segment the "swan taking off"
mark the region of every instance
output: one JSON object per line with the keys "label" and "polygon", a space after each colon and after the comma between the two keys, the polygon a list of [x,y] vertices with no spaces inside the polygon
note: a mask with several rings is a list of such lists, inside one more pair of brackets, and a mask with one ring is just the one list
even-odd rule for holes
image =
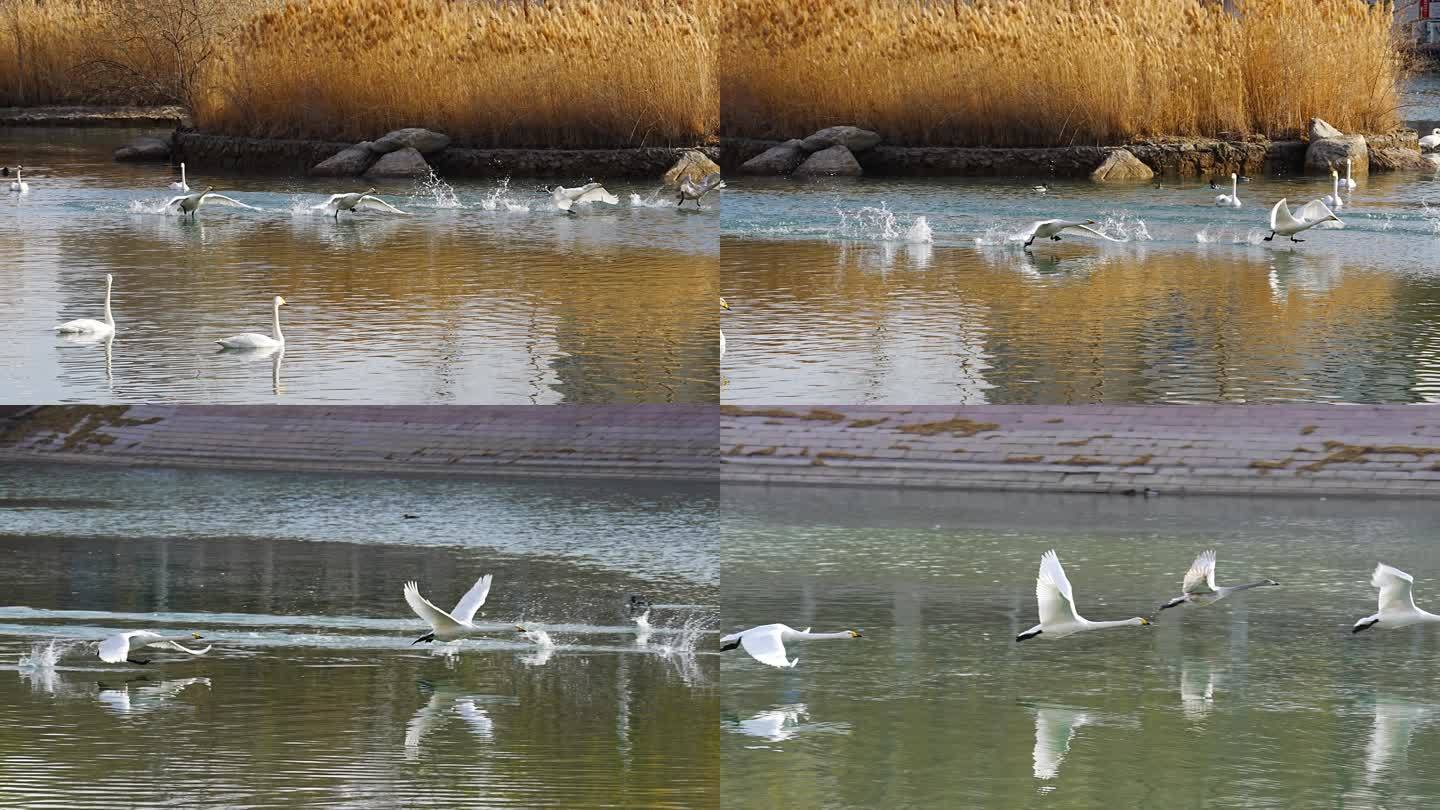
{"label": "swan taking off", "polygon": [[1215,196],[1214,203],[1217,207],[1225,207],[1238,208],[1243,207],[1238,197],[1238,175],[1234,173],[1231,174],[1232,188],[1230,195],[1223,194]]}
{"label": "swan taking off", "polygon": [[390,204],[374,194],[376,190],[372,187],[361,193],[345,193],[332,195],[326,202],[312,207],[318,210],[325,209],[333,209],[336,220],[341,211],[348,211],[353,212],[358,209],[367,209],[383,211],[399,214],[408,214]]}
{"label": "swan taking off", "polygon": [[203,204],[218,203],[231,206],[256,210],[251,206],[217,193],[212,193],[213,186],[208,186],[202,191],[191,194],[173,197],[165,203],[165,209],[175,208],[183,215],[194,215]]}
{"label": "swan taking off", "polygon": [[77,334],[92,335],[98,338],[114,334],[115,325],[111,311],[111,299],[112,275],[106,274],[106,291],[104,307],[104,322],[92,319],[77,319],[66,322],[54,327],[55,332],[62,334]]}
{"label": "swan taking off", "polygon": [[1427,150],[1435,150],[1440,149],[1440,128],[1434,128],[1431,134],[1420,138],[1418,142],[1422,151]]}
{"label": "swan taking off", "polygon": [[170,183],[168,187],[170,190],[182,192],[189,192],[190,188],[187,181],[186,174],[186,164],[182,161],[179,165],[182,175],[180,180]]}
{"label": "swan taking off", "polygon": [[1379,624],[1386,629],[1426,623],[1440,623],[1440,616],[1419,609],[1415,604],[1412,592],[1413,576],[1390,566],[1380,563],[1373,572],[1371,585],[1379,590],[1378,613],[1359,620],[1353,627],[1352,633],[1358,633]]}
{"label": "swan taking off", "polygon": [[1346,162],[1346,173],[1344,178],[1340,179],[1339,186],[1351,190],[1356,188],[1358,184],[1353,179],[1351,175],[1352,171],[1352,160],[1347,157]]}
{"label": "swan taking off", "polygon": [[1314,227],[1322,222],[1331,221],[1339,223],[1343,226],[1343,222],[1320,200],[1314,200],[1306,204],[1300,209],[1298,219],[1289,209],[1287,200],[1282,198],[1270,211],[1270,225],[1272,232],[1263,241],[1272,241],[1276,235],[1288,236],[1292,242],[1299,243],[1305,241],[1294,238],[1296,234]]}
{"label": "swan taking off", "polygon": [[9,191],[14,193],[25,194],[29,194],[29,184],[23,181],[22,166],[17,165],[15,172],[16,180],[9,183]]}
{"label": "swan taking off", "polygon": [[1039,611],[1040,623],[1016,637],[1018,643],[1043,634],[1048,638],[1062,638],[1078,632],[1125,626],[1143,626],[1152,624],[1148,619],[1141,617],[1114,621],[1092,622],[1080,616],[1076,610],[1072,588],[1055,551],[1051,550],[1043,554],[1036,585],[1036,594]]}
{"label": "swan taking off", "polygon": [[1321,201],[1334,210],[1338,211],[1342,209],[1344,204],[1339,192],[1341,182],[1337,171],[1332,169],[1331,173],[1332,177],[1332,193],[1321,198]]}
{"label": "swan taking off", "polygon": [[552,199],[559,210],[570,212],[574,204],[586,204],[596,202],[602,202],[612,205],[618,204],[619,198],[607,191],[600,183],[590,183],[576,188],[566,188],[558,185],[551,190]]}
{"label": "swan taking off", "polygon": [[694,200],[698,209],[700,205],[700,200],[708,193],[727,187],[719,173],[712,173],[707,175],[698,183],[692,181],[688,176],[681,180],[678,188],[679,192],[677,207],[682,206],[686,200]]}
{"label": "swan taking off", "polygon": [[114,635],[101,642],[98,646],[98,655],[101,660],[108,663],[121,663],[148,664],[151,659],[139,660],[130,658],[131,652],[150,647],[176,650],[195,656],[203,655],[210,650],[210,646],[197,650],[184,647],[177,642],[202,639],[199,633],[173,637],[164,637],[157,633],[144,630],[137,630]]}
{"label": "swan taking off", "polygon": [[[456,641],[481,632],[471,621],[488,597],[493,575],[482,575],[459,601],[451,613],[441,610],[418,593],[418,583],[411,581],[406,583],[403,590],[405,600],[416,614],[431,626],[432,631],[416,639],[411,644],[439,641]],[[517,627],[518,632],[526,632],[523,628]]]}
{"label": "swan taking off", "polygon": [[256,333],[244,333],[216,341],[222,348],[230,349],[283,348],[284,344],[284,337],[280,327],[279,314],[279,307],[285,305],[286,301],[280,296],[275,296],[273,300],[273,321],[274,337]]}
{"label": "swan taking off", "polygon": [[1075,221],[1050,219],[1032,223],[1024,233],[1029,235],[1023,246],[1029,247],[1037,238],[1041,239],[1048,238],[1053,241],[1060,241],[1060,232],[1071,228],[1082,230],[1109,241],[1118,241],[1088,226],[1096,224],[1095,220]]}
{"label": "swan taking off", "polygon": [[1203,606],[1212,604],[1236,592],[1264,586],[1279,586],[1278,582],[1268,579],[1252,583],[1235,586],[1218,586],[1215,581],[1216,552],[1212,549],[1199,554],[1185,575],[1182,590],[1182,595],[1161,606],[1160,611],[1188,603]]}
{"label": "swan taking off", "polygon": [[784,624],[768,624],[725,636],[720,639],[722,652],[742,646],[751,657],[764,664],[783,668],[794,667],[800,659],[788,660],[784,644],[790,642],[835,639],[851,639],[864,637],[858,630],[848,630],[832,633],[811,633],[809,629],[798,631]]}

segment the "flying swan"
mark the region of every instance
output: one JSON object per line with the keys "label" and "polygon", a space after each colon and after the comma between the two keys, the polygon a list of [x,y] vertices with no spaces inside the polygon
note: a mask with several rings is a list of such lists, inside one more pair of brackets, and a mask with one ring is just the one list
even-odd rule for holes
{"label": "flying swan", "polygon": [[1098,237],[1111,241],[1119,241],[1088,226],[1096,224],[1095,220],[1075,221],[1051,219],[1032,223],[1022,234],[1029,236],[1023,245],[1028,248],[1037,239],[1048,238],[1053,241],[1060,241],[1060,233],[1065,230],[1073,228],[1088,232]]}
{"label": "flying swan", "polygon": [[1278,586],[1279,583],[1271,579],[1266,579],[1252,583],[1235,586],[1218,586],[1215,581],[1216,552],[1212,549],[1201,553],[1184,576],[1182,595],[1161,606],[1159,611],[1175,607],[1187,603],[1203,606],[1210,605],[1236,592],[1264,586]]}
{"label": "flying swan", "polygon": [[764,664],[783,668],[794,667],[800,659],[788,660],[784,644],[790,642],[818,640],[863,638],[858,630],[848,630],[832,633],[813,633],[808,630],[798,631],[784,624],[768,624],[721,637],[721,650],[726,651],[741,647],[754,659]]}
{"label": "flying swan", "polygon": [[1434,128],[1431,134],[1420,138],[1418,143],[1422,150],[1435,150],[1440,149],[1440,128]]}
{"label": "flying swan", "polygon": [[567,188],[558,185],[551,190],[552,199],[557,207],[563,211],[571,211],[572,205],[596,202],[602,202],[612,205],[618,204],[619,198],[607,191],[600,183],[590,183],[576,188]]}
{"label": "flying swan", "polygon": [[170,183],[168,188],[175,191],[184,192],[189,192],[190,188],[187,181],[186,174],[186,164],[182,161],[179,165],[182,176],[180,180]]}
{"label": "flying swan", "polygon": [[317,210],[333,209],[336,220],[341,211],[348,211],[353,212],[357,209],[367,209],[383,211],[399,214],[409,214],[386,202],[375,194],[376,189],[372,187],[361,193],[347,193],[335,194],[323,203],[312,207]]}
{"label": "flying swan", "polygon": [[688,176],[682,179],[678,187],[679,193],[677,207],[682,206],[686,200],[695,200],[697,208],[701,207],[700,200],[708,193],[727,187],[719,173],[712,173],[707,175],[698,183],[692,181]]}
{"label": "flying swan", "polygon": [[1352,633],[1358,633],[1379,624],[1385,629],[1428,623],[1440,623],[1440,616],[1421,610],[1415,605],[1412,592],[1413,576],[1390,566],[1380,563],[1373,572],[1371,585],[1379,590],[1378,613],[1359,620],[1353,627]]}
{"label": "flying swan", "polygon": [[[446,641],[456,641],[483,632],[471,622],[479,609],[485,602],[489,592],[493,576],[488,574],[480,577],[465,595],[458,602],[452,612],[448,613],[440,609],[419,594],[417,582],[411,581],[406,583],[403,590],[405,600],[414,612],[429,624],[433,631],[413,640],[412,646],[421,642]],[[527,631],[517,625],[516,629],[522,633]]]}
{"label": "flying swan", "polygon": [[1238,175],[1231,172],[1232,188],[1230,195],[1223,194],[1217,195],[1214,199],[1215,206],[1222,207],[1240,208],[1242,205],[1238,197]]}
{"label": "flying swan", "polygon": [[16,180],[9,183],[9,191],[15,193],[22,194],[28,194],[30,189],[29,184],[23,181],[22,171],[23,167],[17,164],[15,171]]}
{"label": "flying swan", "polygon": [[99,658],[106,663],[121,663],[148,664],[151,659],[139,660],[131,658],[132,648],[136,651],[149,647],[177,650],[195,656],[203,655],[210,650],[211,645],[198,650],[185,647],[177,642],[202,639],[201,635],[197,633],[173,637],[164,637],[157,633],[144,630],[136,630],[111,636],[100,643],[97,648]]}
{"label": "flying swan", "polygon": [[106,274],[106,291],[104,307],[105,321],[90,319],[77,319],[66,322],[54,327],[55,332],[62,334],[81,334],[102,337],[113,335],[115,331],[115,324],[111,310],[111,297],[112,275]]}
{"label": "flying swan", "polygon": [[1326,221],[1332,221],[1344,224],[1321,200],[1314,200],[1306,204],[1300,209],[1298,218],[1291,214],[1287,200],[1283,198],[1271,208],[1270,219],[1271,234],[1263,239],[1271,242],[1276,235],[1288,236],[1292,242],[1300,243],[1306,240],[1295,239],[1295,235]]}
{"label": "flying swan", "polygon": [[1039,611],[1040,623],[1017,636],[1015,641],[1020,642],[1043,634],[1048,638],[1062,638],[1078,632],[1125,626],[1143,626],[1152,624],[1148,619],[1141,617],[1114,621],[1092,622],[1080,616],[1076,610],[1072,588],[1055,551],[1051,550],[1043,554],[1036,585],[1036,594]]}
{"label": "flying swan", "polygon": [[285,339],[281,331],[279,317],[279,307],[286,304],[285,298],[276,295],[273,300],[273,321],[274,337],[256,333],[244,333],[215,341],[219,345],[227,349],[283,348]]}
{"label": "flying swan", "polygon": [[164,209],[176,208],[182,215],[189,215],[193,217],[201,206],[214,202],[235,207],[257,210],[254,207],[217,193],[212,193],[213,186],[207,186],[203,191],[185,195],[173,197],[165,203]]}

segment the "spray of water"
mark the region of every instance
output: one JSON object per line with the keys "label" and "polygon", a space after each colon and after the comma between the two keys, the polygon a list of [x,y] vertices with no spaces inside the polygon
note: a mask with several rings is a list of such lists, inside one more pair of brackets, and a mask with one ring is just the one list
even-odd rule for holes
{"label": "spray of water", "polygon": [[21,655],[18,661],[18,669],[22,672],[35,672],[41,670],[53,670],[63,656],[78,646],[82,646],[83,642],[49,640],[45,642],[32,642],[29,652]]}
{"label": "spray of water", "polygon": [[481,210],[492,211],[527,212],[531,210],[529,205],[512,196],[509,177],[499,181],[491,191],[480,203]]}
{"label": "spray of water", "polygon": [[879,207],[867,206],[852,213],[836,208],[840,221],[838,234],[842,238],[894,242],[927,243],[933,241],[933,233],[925,217],[918,217],[907,226],[902,224],[883,202]]}
{"label": "spray of water", "polygon": [[[462,204],[452,186],[439,177],[431,167],[428,176],[418,179],[412,197],[418,204],[431,207],[449,209],[460,208]],[[508,185],[508,178],[504,183]]]}
{"label": "spray of water", "polygon": [[663,188],[659,188],[644,197],[637,193],[632,193],[629,198],[630,205],[634,207],[661,208],[668,207],[675,207],[677,202],[674,195]]}

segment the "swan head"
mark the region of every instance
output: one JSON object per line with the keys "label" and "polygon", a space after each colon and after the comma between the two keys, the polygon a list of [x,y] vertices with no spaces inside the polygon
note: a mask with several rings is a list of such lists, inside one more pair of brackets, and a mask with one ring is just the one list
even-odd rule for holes
{"label": "swan head", "polygon": [[1142,617],[1136,617],[1133,621],[1137,624],[1141,626],[1149,626],[1153,624],[1148,618]]}
{"label": "swan head", "polygon": [[1266,579],[1262,581],[1262,585],[1273,586],[1279,586],[1280,583],[1272,579]]}
{"label": "swan head", "polygon": [[374,194],[377,190],[373,187],[368,188],[364,194]]}
{"label": "swan head", "polygon": [[517,624],[513,626],[515,630],[520,633],[525,633],[530,632],[526,628]]}
{"label": "swan head", "polygon": [[1232,179],[1232,181],[1238,181],[1238,174],[1236,173],[1231,173],[1230,175]]}
{"label": "swan head", "polygon": [[207,193],[211,192],[214,188],[214,186],[212,185],[207,185],[205,188],[203,193]]}
{"label": "swan head", "polygon": [[277,307],[285,305],[287,303],[283,297],[279,296],[275,296],[274,301],[274,305]]}
{"label": "swan head", "polygon": [[199,632],[193,632],[189,635],[195,640],[201,640],[203,637]]}
{"label": "swan head", "polygon": [[722,297],[718,300],[720,300],[720,306],[722,310],[730,310],[730,306],[726,300]]}
{"label": "swan head", "polygon": [[1094,225],[1098,223],[1095,220],[1091,219],[1087,219],[1084,223],[1084,224],[1089,225]]}
{"label": "swan head", "polygon": [[854,629],[847,630],[847,631],[852,639],[857,638],[863,638],[863,634],[858,630]]}

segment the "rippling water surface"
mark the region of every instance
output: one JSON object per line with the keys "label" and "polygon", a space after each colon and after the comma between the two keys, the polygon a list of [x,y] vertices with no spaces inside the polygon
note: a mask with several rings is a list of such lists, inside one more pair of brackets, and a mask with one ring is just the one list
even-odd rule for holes
{"label": "rippling water surface", "polygon": [[[410,216],[368,212],[334,219],[311,208],[333,192],[365,190],[368,181],[240,174],[189,165],[192,189],[206,184],[259,210],[205,206],[194,222],[161,212],[173,177],[169,165],[113,163],[109,151],[134,133],[123,130],[0,129],[0,164],[25,163],[31,194],[0,196],[0,269],[9,290],[0,303],[0,383],[15,401],[68,401],[600,403],[713,401],[717,394],[715,334],[718,204],[680,212],[656,184],[608,183],[622,202],[617,206],[590,205],[574,217],[555,210],[538,181],[376,181],[380,193]],[[284,357],[218,353],[214,340],[243,332],[270,333],[272,296],[288,300],[281,317],[287,343]],[[76,317],[102,318],[105,273],[114,274],[113,309],[118,331],[112,345],[56,338],[51,326]]]}
{"label": "rippling water surface", "polygon": [[[792,645],[795,669],[766,668],[738,651],[724,653],[720,704],[725,807],[1199,807],[1399,807],[1427,805],[1440,788],[1440,704],[1432,689],[1437,635],[1432,629],[1352,635],[1351,623],[1376,609],[1368,574],[1380,558],[1415,575],[1421,605],[1440,599],[1440,515],[1422,503],[893,493],[732,486],[722,489],[723,631],[776,622],[823,631],[860,627],[865,638]],[[1253,590],[1207,608],[1167,611],[1150,628],[1128,627],[1052,641],[1012,641],[1036,621],[1034,583],[1039,556],[1057,548],[1084,616],[1096,620],[1148,615],[1175,593],[1197,552],[1217,548],[1220,584],[1275,578],[1282,587]]]}
{"label": "rippling water surface", "polygon": [[[716,710],[718,660],[700,641],[714,620],[713,551],[715,496],[686,487],[424,482],[361,478],[0,467],[0,554],[7,563],[0,626],[0,802],[7,807],[299,806],[702,807],[718,803]],[[401,584],[413,578],[436,604],[452,606],[480,573],[494,573],[494,588],[477,621],[487,632],[456,645],[411,645],[425,628],[402,601]],[[102,664],[92,643],[115,631],[200,632],[214,649],[204,657],[158,654],[145,666]],[[653,604],[644,628],[624,608],[629,593],[643,593]]]}

